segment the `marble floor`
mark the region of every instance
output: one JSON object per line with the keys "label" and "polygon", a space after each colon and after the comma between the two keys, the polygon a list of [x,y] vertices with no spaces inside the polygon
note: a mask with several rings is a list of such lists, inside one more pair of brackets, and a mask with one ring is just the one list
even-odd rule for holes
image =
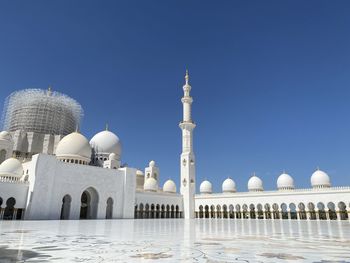
{"label": "marble floor", "polygon": [[205,219],[185,220],[179,219],[159,220],[145,219],[143,220],[115,220],[65,221],[0,221],[0,262],[113,262],[206,262],[210,263],[227,262],[309,262],[320,263],[335,262],[350,263],[350,221],[304,221],[289,220],[282,221],[254,220]]}

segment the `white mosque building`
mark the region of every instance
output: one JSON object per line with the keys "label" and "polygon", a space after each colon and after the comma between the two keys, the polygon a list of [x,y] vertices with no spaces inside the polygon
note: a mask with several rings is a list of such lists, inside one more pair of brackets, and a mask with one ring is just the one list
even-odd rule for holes
{"label": "white mosque building", "polygon": [[96,134],[90,141],[77,130],[83,111],[79,103],[65,95],[57,92],[31,89],[14,92],[6,99],[2,121],[4,131],[0,132],[0,220],[114,219],[173,218],[202,218],[294,220],[350,220],[350,187],[332,187],[329,175],[318,169],[310,176],[311,188],[296,190],[293,178],[288,173],[282,173],[277,180],[277,190],[264,192],[263,181],[254,174],[248,181],[248,192],[237,192],[234,180],[228,177],[222,184],[222,193],[212,193],[212,184],[206,180],[200,184],[200,192],[196,194],[195,158],[193,146],[193,131],[196,126],[192,119],[191,112],[192,98],[190,94],[189,76],[186,72],[182,101],[183,107],[183,119],[179,125],[182,132],[182,152],[180,158],[180,188],[178,193],[175,182],[169,179],[160,187],[160,171],[154,160],[143,171],[121,165],[122,149],[120,140],[116,134],[107,129]]}

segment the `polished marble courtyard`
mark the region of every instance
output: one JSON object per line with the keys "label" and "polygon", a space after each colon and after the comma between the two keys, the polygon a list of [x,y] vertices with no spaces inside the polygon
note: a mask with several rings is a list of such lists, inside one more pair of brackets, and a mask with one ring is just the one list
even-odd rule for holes
{"label": "polished marble courtyard", "polygon": [[186,220],[179,219],[167,220],[146,220],[117,220],[63,221],[0,221],[0,262],[158,262],[239,262],[315,262],[319,263],[334,262],[350,262],[350,221],[341,221],[253,220],[208,219]]}

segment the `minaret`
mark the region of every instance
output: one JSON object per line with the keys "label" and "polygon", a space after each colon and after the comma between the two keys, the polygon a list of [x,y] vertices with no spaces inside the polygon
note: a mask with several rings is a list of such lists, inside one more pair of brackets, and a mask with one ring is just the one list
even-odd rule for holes
{"label": "minaret", "polygon": [[181,100],[183,105],[183,121],[179,125],[182,131],[182,151],[180,163],[181,179],[181,183],[180,192],[183,196],[183,200],[184,218],[187,219],[194,218],[194,213],[195,203],[194,199],[195,191],[195,156],[193,150],[193,130],[196,126],[192,120],[191,115],[191,107],[193,100],[190,96],[191,87],[189,84],[189,77],[188,72],[186,69],[185,84],[183,87],[184,95]]}

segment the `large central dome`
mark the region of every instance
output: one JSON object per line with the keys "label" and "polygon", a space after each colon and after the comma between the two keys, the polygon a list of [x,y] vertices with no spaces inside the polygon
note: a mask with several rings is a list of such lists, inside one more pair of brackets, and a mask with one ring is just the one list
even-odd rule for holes
{"label": "large central dome", "polygon": [[121,144],[119,139],[117,135],[112,132],[106,130],[98,133],[90,140],[90,144],[91,146],[97,154],[109,154],[113,153],[117,155],[118,159],[120,159],[121,155]]}

